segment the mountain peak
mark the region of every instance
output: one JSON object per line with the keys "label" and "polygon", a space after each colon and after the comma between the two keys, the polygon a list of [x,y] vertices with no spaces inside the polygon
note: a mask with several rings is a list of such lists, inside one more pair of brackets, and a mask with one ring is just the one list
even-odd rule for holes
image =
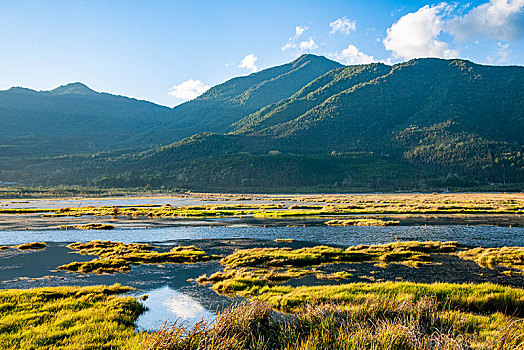
{"label": "mountain peak", "polygon": [[82,83],[78,82],[73,82],[75,83],[71,83],[64,85],[63,85],[50,91],[50,93],[55,95],[76,94],[83,95],[96,94],[97,92],[89,88],[89,87]]}
{"label": "mountain peak", "polygon": [[297,58],[293,61],[290,63],[294,65],[303,63],[309,61],[319,61],[317,62],[323,61],[325,62],[332,61],[327,58],[326,57],[312,54],[303,54]]}

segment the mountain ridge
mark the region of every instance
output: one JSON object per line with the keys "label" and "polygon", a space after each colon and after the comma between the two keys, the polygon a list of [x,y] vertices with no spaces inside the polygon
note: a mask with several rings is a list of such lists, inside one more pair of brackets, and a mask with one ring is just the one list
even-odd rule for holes
{"label": "mountain ridge", "polygon": [[[204,190],[249,189],[317,188],[324,190],[388,190],[425,189],[443,186],[479,186],[491,183],[524,183],[524,177],[524,106],[524,66],[487,66],[460,59],[447,60],[430,58],[416,59],[390,66],[380,63],[344,66],[319,56],[305,55],[289,63],[245,76],[231,79],[212,88],[197,98],[172,109],[164,108],[150,115],[144,108],[144,117],[155,118],[154,122],[133,128],[117,142],[104,150],[112,152],[65,158],[50,158],[30,167],[31,176],[24,176],[24,181],[53,184],[58,181],[106,186],[134,186],[179,187]],[[73,92],[57,96],[61,99],[86,99],[84,85],[64,86],[60,92]],[[0,179],[14,181],[22,176],[21,168],[0,168]],[[2,110],[2,95],[0,91],[0,114]],[[37,135],[27,141],[38,140]],[[94,142],[88,136],[85,142]]]}

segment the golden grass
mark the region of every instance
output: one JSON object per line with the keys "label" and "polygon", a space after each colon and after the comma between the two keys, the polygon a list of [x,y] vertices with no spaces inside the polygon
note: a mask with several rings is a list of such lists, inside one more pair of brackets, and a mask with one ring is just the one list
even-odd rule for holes
{"label": "golden grass", "polygon": [[134,329],[134,322],[144,309],[134,298],[116,296],[128,292],[132,288],[116,285],[109,286],[75,287],[51,287],[23,290],[0,290],[0,349],[119,349],[128,347],[136,336]]}
{"label": "golden grass", "polygon": [[331,226],[397,226],[401,223],[399,221],[391,220],[385,221],[387,220],[381,220],[375,219],[365,218],[363,219],[359,219],[337,220],[332,220],[325,222],[326,225]]}
{"label": "golden grass", "polygon": [[18,250],[40,250],[45,249],[47,245],[46,244],[45,242],[32,242],[30,243],[26,243],[15,246]]}
{"label": "golden grass", "polygon": [[152,250],[155,248],[148,244],[128,243],[95,240],[87,243],[74,243],[67,246],[71,249],[78,250],[79,254],[97,255],[98,259],[85,262],[75,262],[57,267],[59,269],[74,272],[100,274],[109,274],[117,272],[126,272],[131,269],[131,265],[150,264],[173,263],[193,263],[212,260],[217,257],[207,255],[204,251],[192,246],[183,246],[175,247],[167,252],[157,252]]}
{"label": "golden grass", "polygon": [[431,349],[452,350],[486,350],[490,349],[507,350],[520,348],[524,334],[524,327],[522,319],[515,319],[497,312],[487,316],[454,310],[429,295],[415,301],[411,300],[395,301],[387,300],[373,301],[369,300],[359,304],[342,306],[332,304],[306,305],[287,317],[276,316],[267,304],[259,301],[251,301],[236,305],[221,312],[215,321],[207,323],[202,321],[191,328],[179,323],[166,324],[157,331],[145,333],[140,337],[139,344],[145,349],[217,350],[222,349],[237,350],[246,349],[305,350],[347,349],[358,350],[427,350]]}
{"label": "golden grass", "polygon": [[74,225],[62,225],[58,227],[61,229],[71,229],[90,230],[111,230],[115,228],[115,225],[96,223],[88,223],[90,224]]}
{"label": "golden grass", "polygon": [[477,248],[471,249],[459,252],[456,254],[461,258],[474,261],[481,266],[486,267],[502,266],[515,269],[524,270],[524,247],[512,247],[490,248],[483,248],[479,247]]}

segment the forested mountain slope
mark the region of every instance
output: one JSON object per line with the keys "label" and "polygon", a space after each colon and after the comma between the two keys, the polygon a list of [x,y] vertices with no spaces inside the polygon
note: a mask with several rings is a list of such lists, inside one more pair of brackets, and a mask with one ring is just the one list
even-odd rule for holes
{"label": "forested mountain slope", "polygon": [[305,55],[289,64],[272,68],[244,77],[236,78],[212,88],[200,97],[168,111],[149,132],[135,135],[130,144],[166,144],[146,151],[54,158],[34,162],[26,167],[21,163],[0,169],[0,179],[51,184],[61,183],[92,184],[103,186],[131,186],[178,187],[205,190],[383,190],[430,189],[442,186],[470,187],[501,183],[523,184],[524,177],[524,67],[503,67],[478,65],[465,60],[417,59],[391,66],[379,63],[351,66],[343,66],[319,56]]}
{"label": "forested mountain slope", "polygon": [[161,164],[166,169],[179,169],[178,161],[187,157],[193,160],[235,154],[299,154],[313,156],[371,154],[378,159],[386,158],[446,177],[452,175],[466,180],[491,182],[522,181],[523,172],[524,116],[524,68],[483,66],[462,60],[419,59],[392,66],[376,64],[336,68],[306,85],[291,97],[265,107],[233,124],[231,135],[200,135],[142,155],[136,162],[146,165]]}
{"label": "forested mountain slope", "polygon": [[140,130],[146,130],[153,127],[166,118],[171,109],[148,102],[94,91],[80,83],[73,83],[48,91],[38,91],[22,88],[13,88],[0,92],[0,156],[5,157],[54,155],[59,154],[95,152],[120,147],[119,143],[134,135]]}

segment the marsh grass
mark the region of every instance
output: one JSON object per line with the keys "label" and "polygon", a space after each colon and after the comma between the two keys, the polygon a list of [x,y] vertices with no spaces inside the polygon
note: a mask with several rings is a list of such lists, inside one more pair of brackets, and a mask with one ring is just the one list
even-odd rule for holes
{"label": "marsh grass", "polygon": [[111,286],[69,287],[51,287],[23,290],[0,290],[0,349],[114,349],[127,347],[135,337],[134,322],[144,309],[134,298],[117,296],[119,294],[128,292],[132,289],[115,284]]}
{"label": "marsh grass", "polygon": [[46,244],[45,242],[32,242],[30,243],[26,243],[15,246],[18,250],[40,250],[45,249],[47,245]]}
{"label": "marsh grass", "polygon": [[352,278],[352,274],[347,271],[337,271],[329,273],[322,271],[322,264],[372,262],[382,267],[394,263],[404,264],[410,267],[417,267],[421,264],[430,263],[432,253],[448,253],[456,251],[459,246],[456,242],[398,242],[380,245],[368,245],[352,246],[346,249],[324,246],[307,247],[298,249],[284,248],[258,248],[238,250],[220,260],[225,269],[208,276],[204,274],[195,280],[202,284],[210,284],[215,291],[222,294],[235,294],[247,297],[265,293],[265,287],[277,288],[279,284],[294,279],[298,279],[308,275],[313,275],[320,280],[340,280]]}
{"label": "marsh grass", "polygon": [[90,230],[111,230],[115,228],[115,226],[110,224],[92,223],[88,223],[90,224],[74,225],[62,225],[58,227],[61,229],[71,229]]}
{"label": "marsh grass", "polygon": [[290,248],[258,248],[238,250],[222,259],[220,263],[229,268],[248,266],[254,267],[265,266],[269,267],[288,266],[309,266],[329,263],[374,261],[387,262],[424,262],[430,259],[430,253],[446,253],[456,251],[459,246],[457,242],[397,242],[379,245],[366,245],[352,246],[346,249],[324,246],[307,247],[294,250]]}
{"label": "marsh grass", "polygon": [[503,267],[513,268],[524,271],[524,247],[512,247],[490,248],[483,248],[479,247],[477,248],[461,251],[456,254],[463,259],[471,260],[483,267],[505,266]]}
{"label": "marsh grass", "polygon": [[[512,349],[523,336],[523,331],[512,318],[498,314],[490,317],[465,313],[450,309],[431,296],[427,296],[416,301],[411,300],[399,302],[387,300],[377,301],[367,301],[358,305],[346,306],[335,305],[330,303],[304,306],[294,314],[284,315],[274,313],[268,304],[257,301],[246,302],[231,307],[220,313],[214,322],[201,322],[191,328],[177,323],[170,325],[166,324],[158,330],[142,334],[138,343],[145,349],[178,349],[182,350],[249,349],[315,350],[348,349],[361,350],[381,349],[412,350],[447,349],[451,350],[474,349]],[[512,332],[499,332],[500,328],[509,328]]]}
{"label": "marsh grass", "polygon": [[325,222],[326,225],[331,226],[398,226],[400,223],[400,221],[392,220],[387,220],[389,221],[367,218],[362,219],[358,219],[338,220],[332,220]]}
{"label": "marsh grass", "polygon": [[145,217],[159,217],[163,218],[170,217],[194,217],[198,218],[211,217],[223,217],[240,216],[250,214],[260,210],[275,209],[281,209],[283,206],[279,204],[246,204],[214,205],[188,206],[174,207],[167,204],[164,205],[117,206],[79,207],[60,208],[52,213],[44,214],[43,217],[73,216],[77,217],[86,216],[130,216],[134,218]]}
{"label": "marsh grass", "polygon": [[[386,195],[321,195],[256,198],[262,200],[278,202],[284,201],[293,201],[297,203],[287,206],[281,203],[263,204],[253,203],[239,204],[199,205],[189,206],[153,205],[81,207],[73,207],[57,209],[0,209],[0,214],[20,214],[43,213],[42,217],[73,216],[126,216],[134,218],[145,217],[149,218],[190,217],[198,218],[229,217],[238,217],[248,215],[264,218],[307,217],[334,217],[351,215],[414,214],[476,214],[480,215],[501,214],[524,214],[524,197],[520,194],[388,194]],[[365,220],[348,220],[347,225],[383,225],[382,223],[374,222],[375,218],[365,218]],[[214,199],[212,194],[200,194],[201,200]]]}
{"label": "marsh grass", "polygon": [[173,263],[193,263],[212,260],[218,257],[207,255],[204,251],[192,246],[181,246],[175,247],[167,252],[159,252],[153,251],[154,247],[148,244],[128,243],[95,240],[87,243],[74,243],[67,246],[71,249],[76,250],[81,254],[86,255],[95,255],[99,258],[85,262],[74,262],[64,265],[58,267],[59,270],[63,270],[80,273],[107,274],[118,272],[126,272],[131,269],[131,265],[150,264]]}

